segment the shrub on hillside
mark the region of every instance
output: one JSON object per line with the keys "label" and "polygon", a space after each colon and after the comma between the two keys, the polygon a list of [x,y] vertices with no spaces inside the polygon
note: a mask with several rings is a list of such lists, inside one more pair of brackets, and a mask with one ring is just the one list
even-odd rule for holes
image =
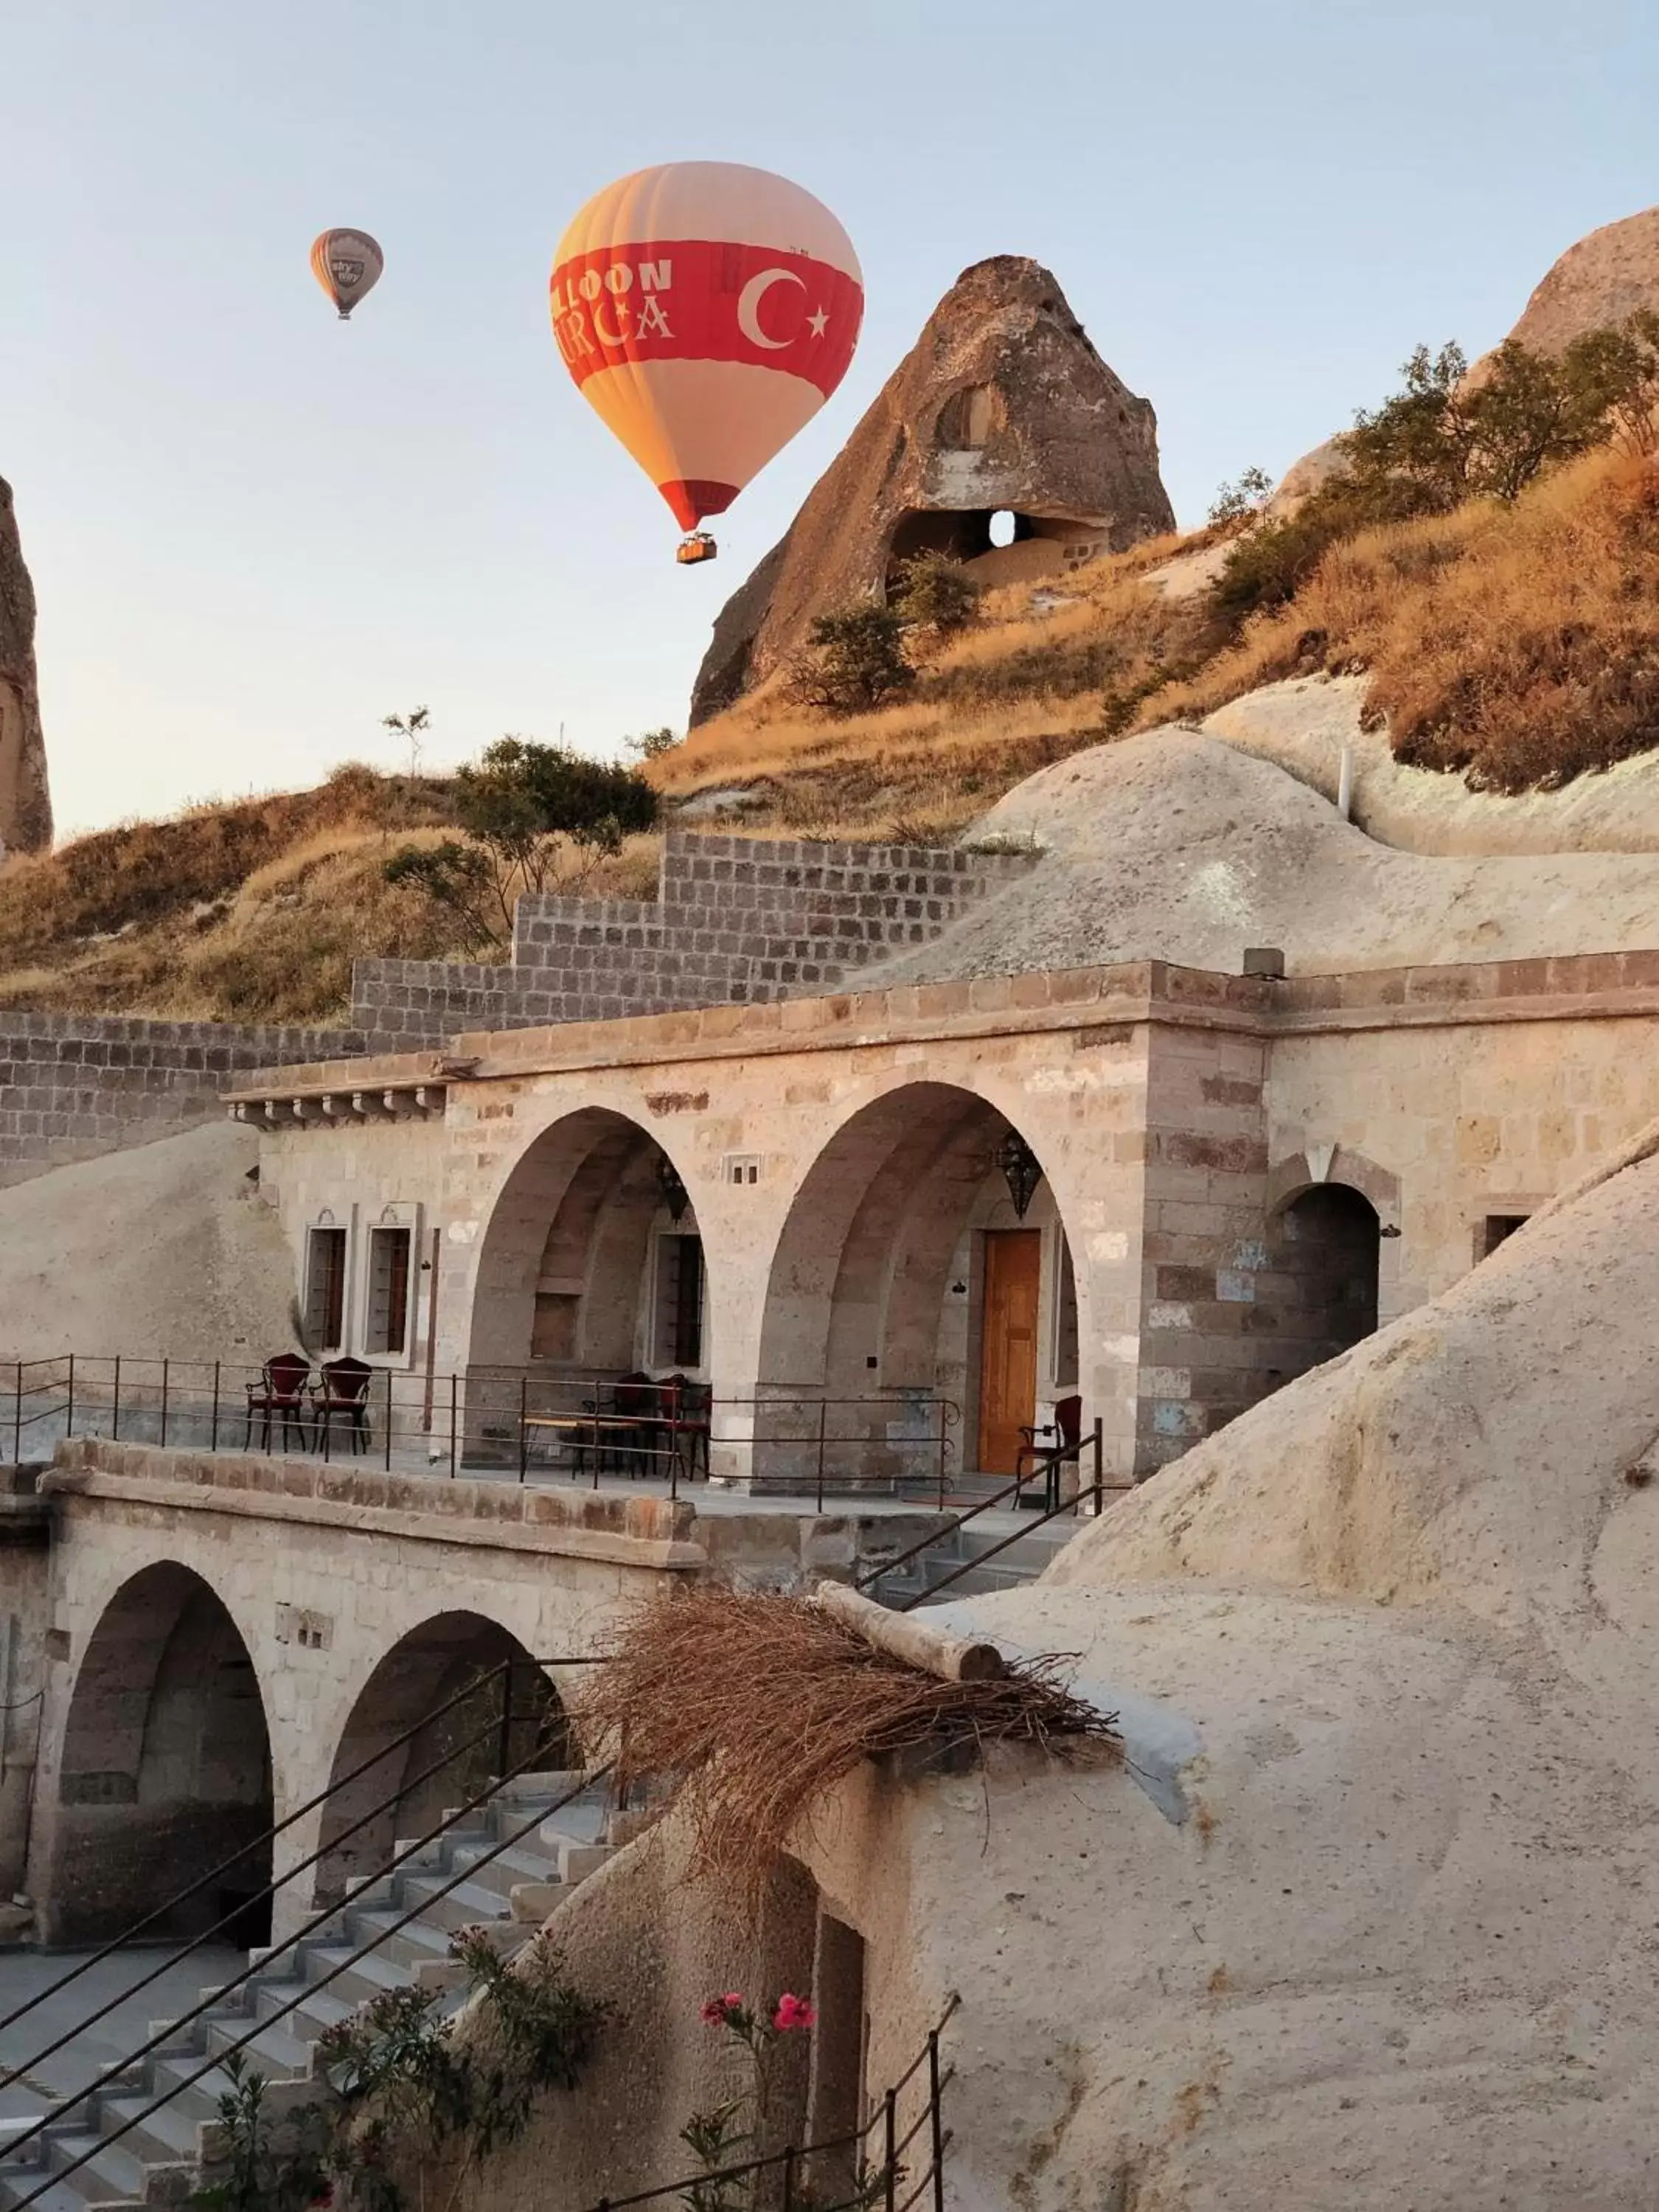
{"label": "shrub on hillside", "polygon": [[980,589],[962,562],[944,553],[933,550],[920,553],[903,565],[897,590],[889,602],[905,625],[930,633],[938,639],[953,635],[971,625],[978,617]]}
{"label": "shrub on hillside", "polygon": [[1353,429],[1339,439],[1346,467],[1313,494],[1292,517],[1267,520],[1238,543],[1212,590],[1215,614],[1229,623],[1286,604],[1304,587],[1331,547],[1375,526],[1450,511],[1474,498],[1514,501],[1544,473],[1610,441],[1644,453],[1659,440],[1659,316],[1644,309],[1620,325],[1584,334],[1558,356],[1539,354],[1507,340],[1473,376],[1458,346],[1418,347],[1402,369],[1403,386],[1375,410],[1360,410]]}
{"label": "shrub on hillside", "polygon": [[1207,521],[1211,526],[1233,525],[1247,520],[1261,511],[1272,494],[1272,480],[1260,466],[1253,465],[1243,470],[1237,479],[1223,482],[1208,512]]}
{"label": "shrub on hillside", "polygon": [[1578,775],[1659,747],[1659,476],[1642,455],[1600,453],[1533,484],[1516,501],[1471,501],[1452,513],[1375,529],[1330,549],[1290,605],[1261,617],[1235,649],[1185,686],[1165,710],[1200,717],[1228,700],[1314,665],[1368,670],[1367,712],[1387,723],[1395,755],[1416,767],[1464,772],[1471,787],[1506,793],[1559,787]]}
{"label": "shrub on hillside", "polygon": [[813,619],[805,647],[796,657],[788,671],[787,690],[797,703],[837,718],[867,712],[885,703],[912,685],[915,676],[904,651],[904,623],[896,610],[866,600]]}
{"label": "shrub on hillside", "polygon": [[652,828],[656,819],[656,793],[637,769],[586,758],[568,750],[507,735],[487,748],[480,761],[457,772],[454,815],[471,842],[447,839],[434,846],[405,846],[384,864],[386,881],[416,887],[454,915],[477,951],[503,945],[511,939],[514,904],[520,892],[542,893],[568,848],[590,863],[618,852],[627,834]]}

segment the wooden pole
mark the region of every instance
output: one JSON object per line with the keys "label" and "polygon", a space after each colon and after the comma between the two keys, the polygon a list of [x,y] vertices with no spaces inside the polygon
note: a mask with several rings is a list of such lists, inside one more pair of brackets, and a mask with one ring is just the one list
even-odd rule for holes
{"label": "wooden pole", "polygon": [[994,1644],[956,1638],[926,1625],[916,1614],[894,1613],[843,1584],[823,1582],[813,1592],[810,1602],[854,1631],[873,1647],[949,1682],[999,1679],[1007,1672],[1004,1657]]}

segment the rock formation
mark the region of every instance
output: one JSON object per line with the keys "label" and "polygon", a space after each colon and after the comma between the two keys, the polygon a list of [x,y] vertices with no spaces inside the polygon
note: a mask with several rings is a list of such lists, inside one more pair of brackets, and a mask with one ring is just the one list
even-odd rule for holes
{"label": "rock formation", "polygon": [[[1659,310],[1659,206],[1598,228],[1565,250],[1536,287],[1508,336],[1536,353],[1557,354],[1585,332],[1620,322],[1639,308]],[[1341,450],[1329,439],[1294,464],[1275,489],[1269,511],[1280,515],[1291,514],[1343,466]],[[1486,356],[1470,372],[1479,377]]]}
{"label": "rock formation", "polygon": [[0,478],[0,851],[32,848],[50,844],[52,829],[44,739],[40,723],[33,647],[35,600],[14,515],[11,488]]}
{"label": "rock formation", "polygon": [[1593,231],[1562,254],[1536,288],[1510,336],[1534,351],[1555,353],[1587,331],[1621,321],[1639,308],[1659,309],[1659,206]]}
{"label": "rock formation", "polygon": [[[1150,403],[1132,394],[1096,352],[1050,272],[1028,258],[1001,256],[973,265],[958,278],[781,539],[722,610],[693,690],[691,723],[706,720],[772,673],[803,641],[813,616],[884,587],[897,561],[929,548],[969,561],[986,582],[1041,575],[1173,527],[1173,514],[1158,474],[1155,416]],[[994,549],[989,526],[999,511],[1014,516],[1014,543]]]}

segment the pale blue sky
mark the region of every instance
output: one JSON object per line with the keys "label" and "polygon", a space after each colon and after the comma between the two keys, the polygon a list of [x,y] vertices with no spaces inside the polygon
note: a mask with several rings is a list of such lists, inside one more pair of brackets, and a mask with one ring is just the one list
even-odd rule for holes
{"label": "pale blue sky", "polygon": [[[379,716],[422,700],[434,711],[433,764],[464,757],[506,729],[613,750],[624,732],[668,720],[678,727],[713,613],[771,543],[960,268],[994,252],[1026,252],[1049,263],[1107,360],[1158,408],[1165,479],[1182,520],[1200,520],[1218,481],[1255,460],[1274,473],[1381,392],[1418,339],[1483,347],[1502,334],[1556,252],[1589,228],[1659,200],[1659,14],[1648,0],[839,0],[835,7],[648,0],[574,8],[545,0],[0,0],[0,472],[11,479],[40,599],[43,703],[60,828],[88,827],[210,796],[310,782],[343,758],[397,759]],[[545,279],[562,227],[591,191],[636,166],[692,155],[745,161],[792,175],[836,210],[861,254],[869,302],[861,349],[841,392],[720,524],[720,561],[679,572],[668,510],[570,386],[548,331]],[[306,265],[313,235],[335,222],[368,228],[386,250],[386,276],[349,326],[337,324]]]}

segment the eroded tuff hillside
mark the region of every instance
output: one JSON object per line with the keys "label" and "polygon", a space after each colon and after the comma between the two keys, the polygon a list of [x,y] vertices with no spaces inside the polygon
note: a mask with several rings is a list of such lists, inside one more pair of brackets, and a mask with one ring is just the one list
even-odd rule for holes
{"label": "eroded tuff hillside", "polygon": [[[241,1021],[325,1021],[345,1018],[353,957],[454,958],[467,952],[461,926],[416,889],[386,881],[383,864],[395,849],[453,835],[452,787],[444,778],[387,776],[353,764],[313,789],[192,809],[171,820],[127,824],[72,842],[54,852],[0,861],[0,1007],[76,1010]],[[649,896],[654,879],[655,840],[636,839],[587,875],[589,890]]]}

